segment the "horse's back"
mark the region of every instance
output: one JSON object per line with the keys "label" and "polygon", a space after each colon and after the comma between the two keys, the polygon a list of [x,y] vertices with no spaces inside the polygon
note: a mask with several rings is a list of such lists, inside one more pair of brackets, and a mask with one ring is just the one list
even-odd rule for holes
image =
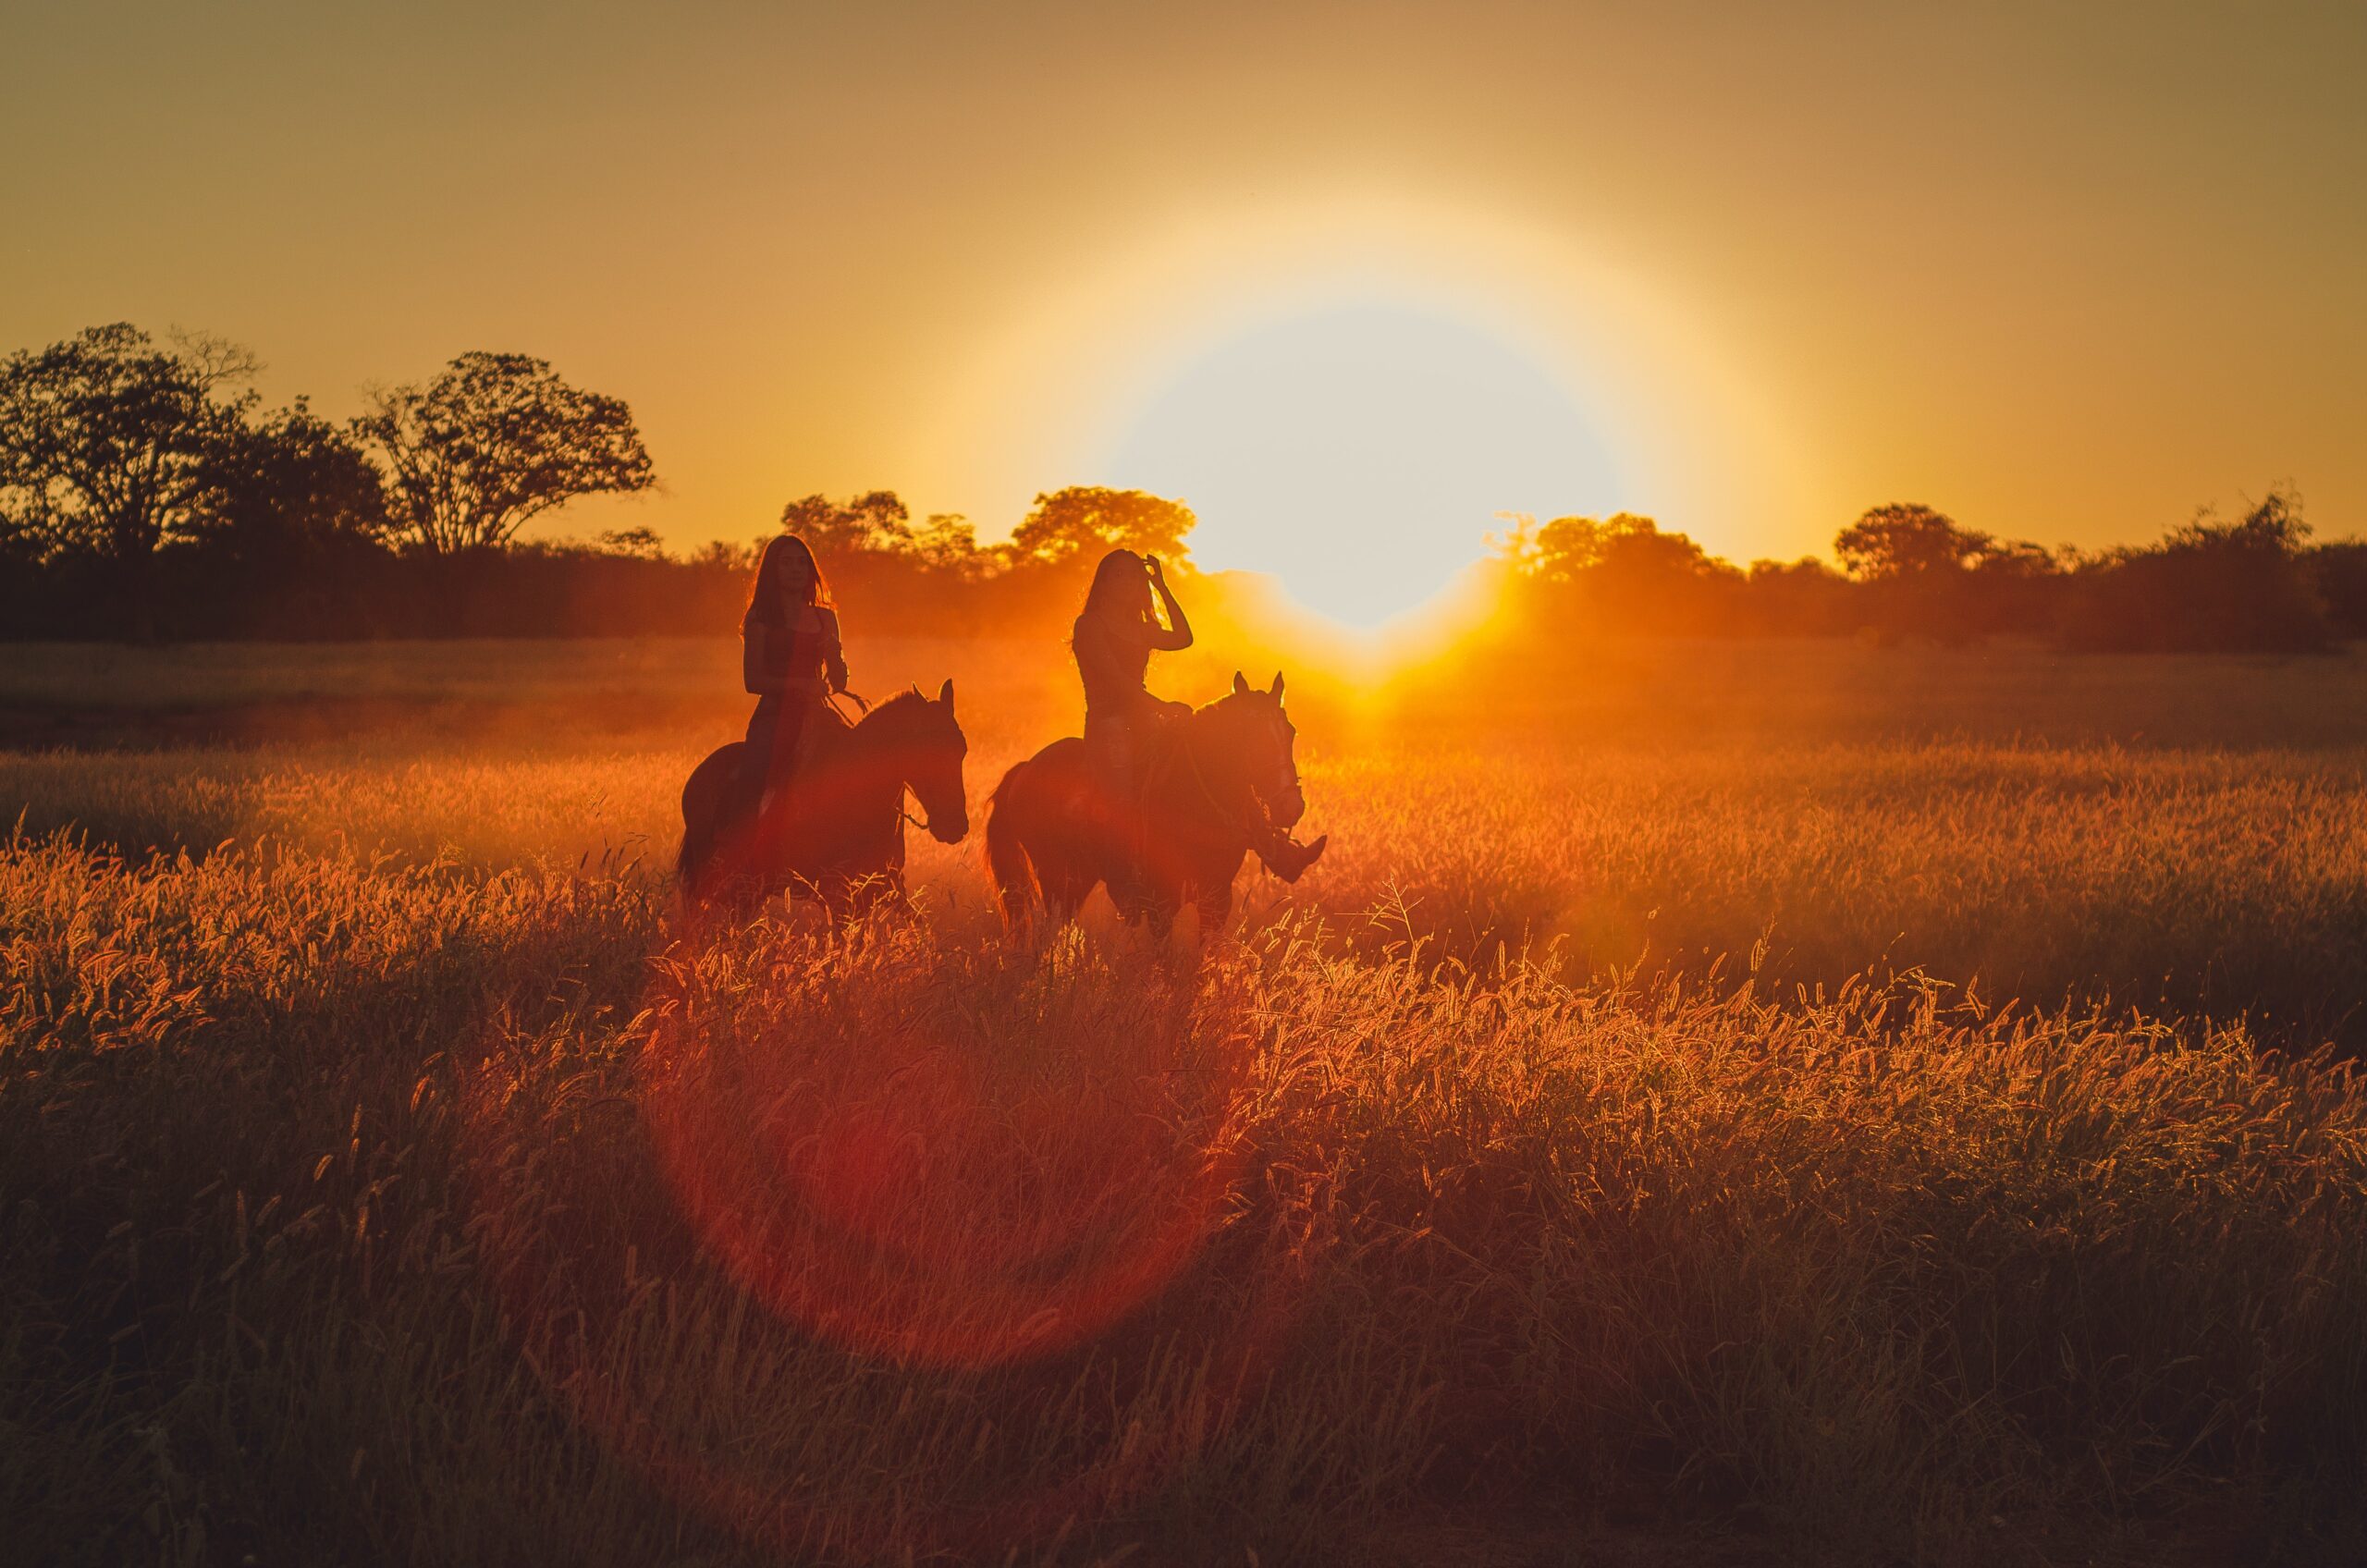
{"label": "horse's back", "polygon": [[1089,773],[1084,741],[1075,737],[1065,737],[1050,742],[1033,755],[1008,769],[991,797],[996,805],[1019,804],[1024,810],[1026,803],[1065,785],[1072,787]]}

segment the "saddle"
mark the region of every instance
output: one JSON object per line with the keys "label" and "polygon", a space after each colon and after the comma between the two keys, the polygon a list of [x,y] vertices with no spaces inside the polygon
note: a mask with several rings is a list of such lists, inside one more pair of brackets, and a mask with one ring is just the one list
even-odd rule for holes
{"label": "saddle", "polygon": [[760,815],[768,810],[852,731],[852,727],[827,700],[816,704],[801,727],[793,752],[784,764],[779,758],[767,771],[752,809]]}

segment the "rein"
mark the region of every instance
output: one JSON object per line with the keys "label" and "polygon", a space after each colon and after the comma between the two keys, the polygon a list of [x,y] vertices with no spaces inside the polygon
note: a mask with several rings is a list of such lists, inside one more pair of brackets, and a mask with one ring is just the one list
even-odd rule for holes
{"label": "rein", "polygon": [[[845,717],[844,710],[837,708],[839,699],[843,697],[851,701],[858,711],[858,717],[866,717],[872,712],[873,704],[851,689],[828,693],[824,700]],[[902,822],[926,831],[933,831],[925,817],[916,817],[906,808],[905,798],[911,792],[909,783],[900,783],[896,802],[896,810]],[[854,721],[850,721],[850,732],[855,728]]]}
{"label": "rein", "polygon": [[1181,751],[1203,799],[1211,809],[1220,824],[1254,841],[1258,838],[1245,815],[1220,799],[1208,782],[1196,751],[1189,743],[1189,736],[1178,735],[1176,750]]}

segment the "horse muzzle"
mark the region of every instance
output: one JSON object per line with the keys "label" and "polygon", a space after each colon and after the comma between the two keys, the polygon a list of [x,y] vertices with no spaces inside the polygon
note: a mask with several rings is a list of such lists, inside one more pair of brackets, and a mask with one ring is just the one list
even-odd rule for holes
{"label": "horse muzzle", "polygon": [[967,809],[959,809],[948,814],[930,813],[926,826],[930,835],[942,844],[950,845],[959,844],[966,836],[968,831]]}

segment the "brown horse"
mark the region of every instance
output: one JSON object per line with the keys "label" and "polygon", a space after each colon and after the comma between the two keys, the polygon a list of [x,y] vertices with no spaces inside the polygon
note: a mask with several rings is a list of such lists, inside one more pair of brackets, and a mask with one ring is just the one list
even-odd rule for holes
{"label": "brown horse", "polygon": [[782,803],[765,809],[754,822],[719,822],[745,743],[730,742],[711,753],[693,771],[681,796],[685,832],[676,871],[684,894],[699,904],[730,892],[761,899],[793,884],[811,888],[833,909],[844,908],[858,892],[901,893],[903,888],[905,790],[920,802],[930,835],[949,845],[962,840],[968,828],[963,766],[967,742],[954,717],[952,682],[949,679],[934,701],[914,689],[882,703],[852,726],[828,707],[808,718],[803,759]]}
{"label": "brown horse", "polygon": [[1294,757],[1295,730],[1283,709],[1282,675],[1268,692],[1254,690],[1237,671],[1230,695],[1161,725],[1142,743],[1135,800],[1117,801],[1081,739],[1058,740],[1006,774],[994,793],[987,830],[987,858],[1007,924],[1024,924],[1038,900],[1055,921],[1067,921],[1098,885],[1106,885],[1122,913],[1164,934],[1187,900],[1199,910],[1203,933],[1218,931],[1232,910],[1233,884],[1245,857],[1273,826],[1287,829],[1304,815],[1305,800]]}

